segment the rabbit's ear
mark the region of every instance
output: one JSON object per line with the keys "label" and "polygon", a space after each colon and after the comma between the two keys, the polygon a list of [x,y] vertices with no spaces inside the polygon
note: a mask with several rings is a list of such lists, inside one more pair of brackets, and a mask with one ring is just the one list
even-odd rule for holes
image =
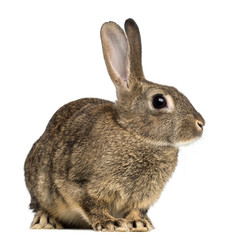
{"label": "rabbit's ear", "polygon": [[141,38],[138,26],[134,20],[130,18],[125,21],[125,30],[127,35],[128,43],[129,41],[130,55],[131,62],[130,64],[130,68],[135,72],[135,76],[138,78],[144,79],[145,78],[143,73],[142,64],[142,53]]}
{"label": "rabbit's ear", "polygon": [[124,32],[116,23],[112,22],[108,22],[102,25],[101,32],[101,38],[104,57],[106,63],[107,69],[112,80],[116,87],[121,87],[123,86],[128,87],[129,71],[130,73],[129,66],[129,56],[128,58],[129,50],[128,43]]}

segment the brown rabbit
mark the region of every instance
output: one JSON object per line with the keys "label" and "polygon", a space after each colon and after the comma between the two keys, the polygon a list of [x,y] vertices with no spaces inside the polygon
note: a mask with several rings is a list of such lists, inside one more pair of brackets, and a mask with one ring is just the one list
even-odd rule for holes
{"label": "brown rabbit", "polygon": [[82,99],[66,104],[57,111],[50,121],[44,133],[33,146],[26,160],[25,167],[25,177],[27,186],[31,196],[31,202],[30,206],[36,213],[31,228],[92,228],[97,231],[148,231],[154,228],[147,214],[148,209],[159,197],[166,183],[171,176],[177,163],[178,147],[182,144],[191,142],[199,138],[202,134],[205,122],[186,97],[173,87],[160,85],[147,81],[143,74],[141,59],[141,41],[138,27],[132,18],[125,21],[125,32],[114,22],[105,23],[101,29],[101,37],[105,61],[110,76],[116,88],[117,103],[99,99]]}

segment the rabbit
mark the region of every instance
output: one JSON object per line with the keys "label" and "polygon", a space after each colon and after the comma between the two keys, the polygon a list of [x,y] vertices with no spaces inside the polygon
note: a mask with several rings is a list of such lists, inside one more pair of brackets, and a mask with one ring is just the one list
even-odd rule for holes
{"label": "rabbit", "polygon": [[205,123],[204,119],[195,109],[187,98],[175,88],[154,83],[145,79],[142,68],[142,60],[141,39],[138,26],[133,19],[126,19],[125,24],[125,32],[114,22],[105,22],[100,31],[104,58],[109,75],[116,89],[117,101],[115,102],[94,98],[79,99],[62,106],[53,116],[49,122],[43,134],[34,144],[25,161],[25,181],[31,196],[30,208],[36,213],[30,228],[37,229],[71,228],[86,229],[92,229],[96,231],[151,231],[154,227],[147,214],[150,207],[156,202],[168,180],[175,170],[180,145],[191,143],[201,137]]}

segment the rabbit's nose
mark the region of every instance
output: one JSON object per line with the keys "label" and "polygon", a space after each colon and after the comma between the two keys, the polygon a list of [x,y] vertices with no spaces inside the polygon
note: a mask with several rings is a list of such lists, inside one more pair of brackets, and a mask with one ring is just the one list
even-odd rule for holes
{"label": "rabbit's nose", "polygon": [[196,124],[197,128],[201,131],[203,130],[204,122],[200,121],[201,120],[196,120]]}
{"label": "rabbit's nose", "polygon": [[205,126],[205,121],[201,114],[195,111],[194,115],[196,128],[200,131],[202,131],[204,126]]}

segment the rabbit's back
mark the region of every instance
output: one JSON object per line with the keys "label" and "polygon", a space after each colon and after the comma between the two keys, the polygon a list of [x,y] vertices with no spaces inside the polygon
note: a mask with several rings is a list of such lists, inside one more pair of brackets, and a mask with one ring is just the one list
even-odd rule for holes
{"label": "rabbit's back", "polygon": [[89,108],[94,108],[94,111],[97,111],[97,105],[106,104],[113,104],[112,102],[100,99],[92,98],[83,98],[78,100],[77,100],[66,104],[57,110],[55,114],[52,117],[48,124],[44,134],[48,135],[52,137],[56,136],[65,129],[68,123],[69,122],[77,115],[84,110],[85,112]]}

